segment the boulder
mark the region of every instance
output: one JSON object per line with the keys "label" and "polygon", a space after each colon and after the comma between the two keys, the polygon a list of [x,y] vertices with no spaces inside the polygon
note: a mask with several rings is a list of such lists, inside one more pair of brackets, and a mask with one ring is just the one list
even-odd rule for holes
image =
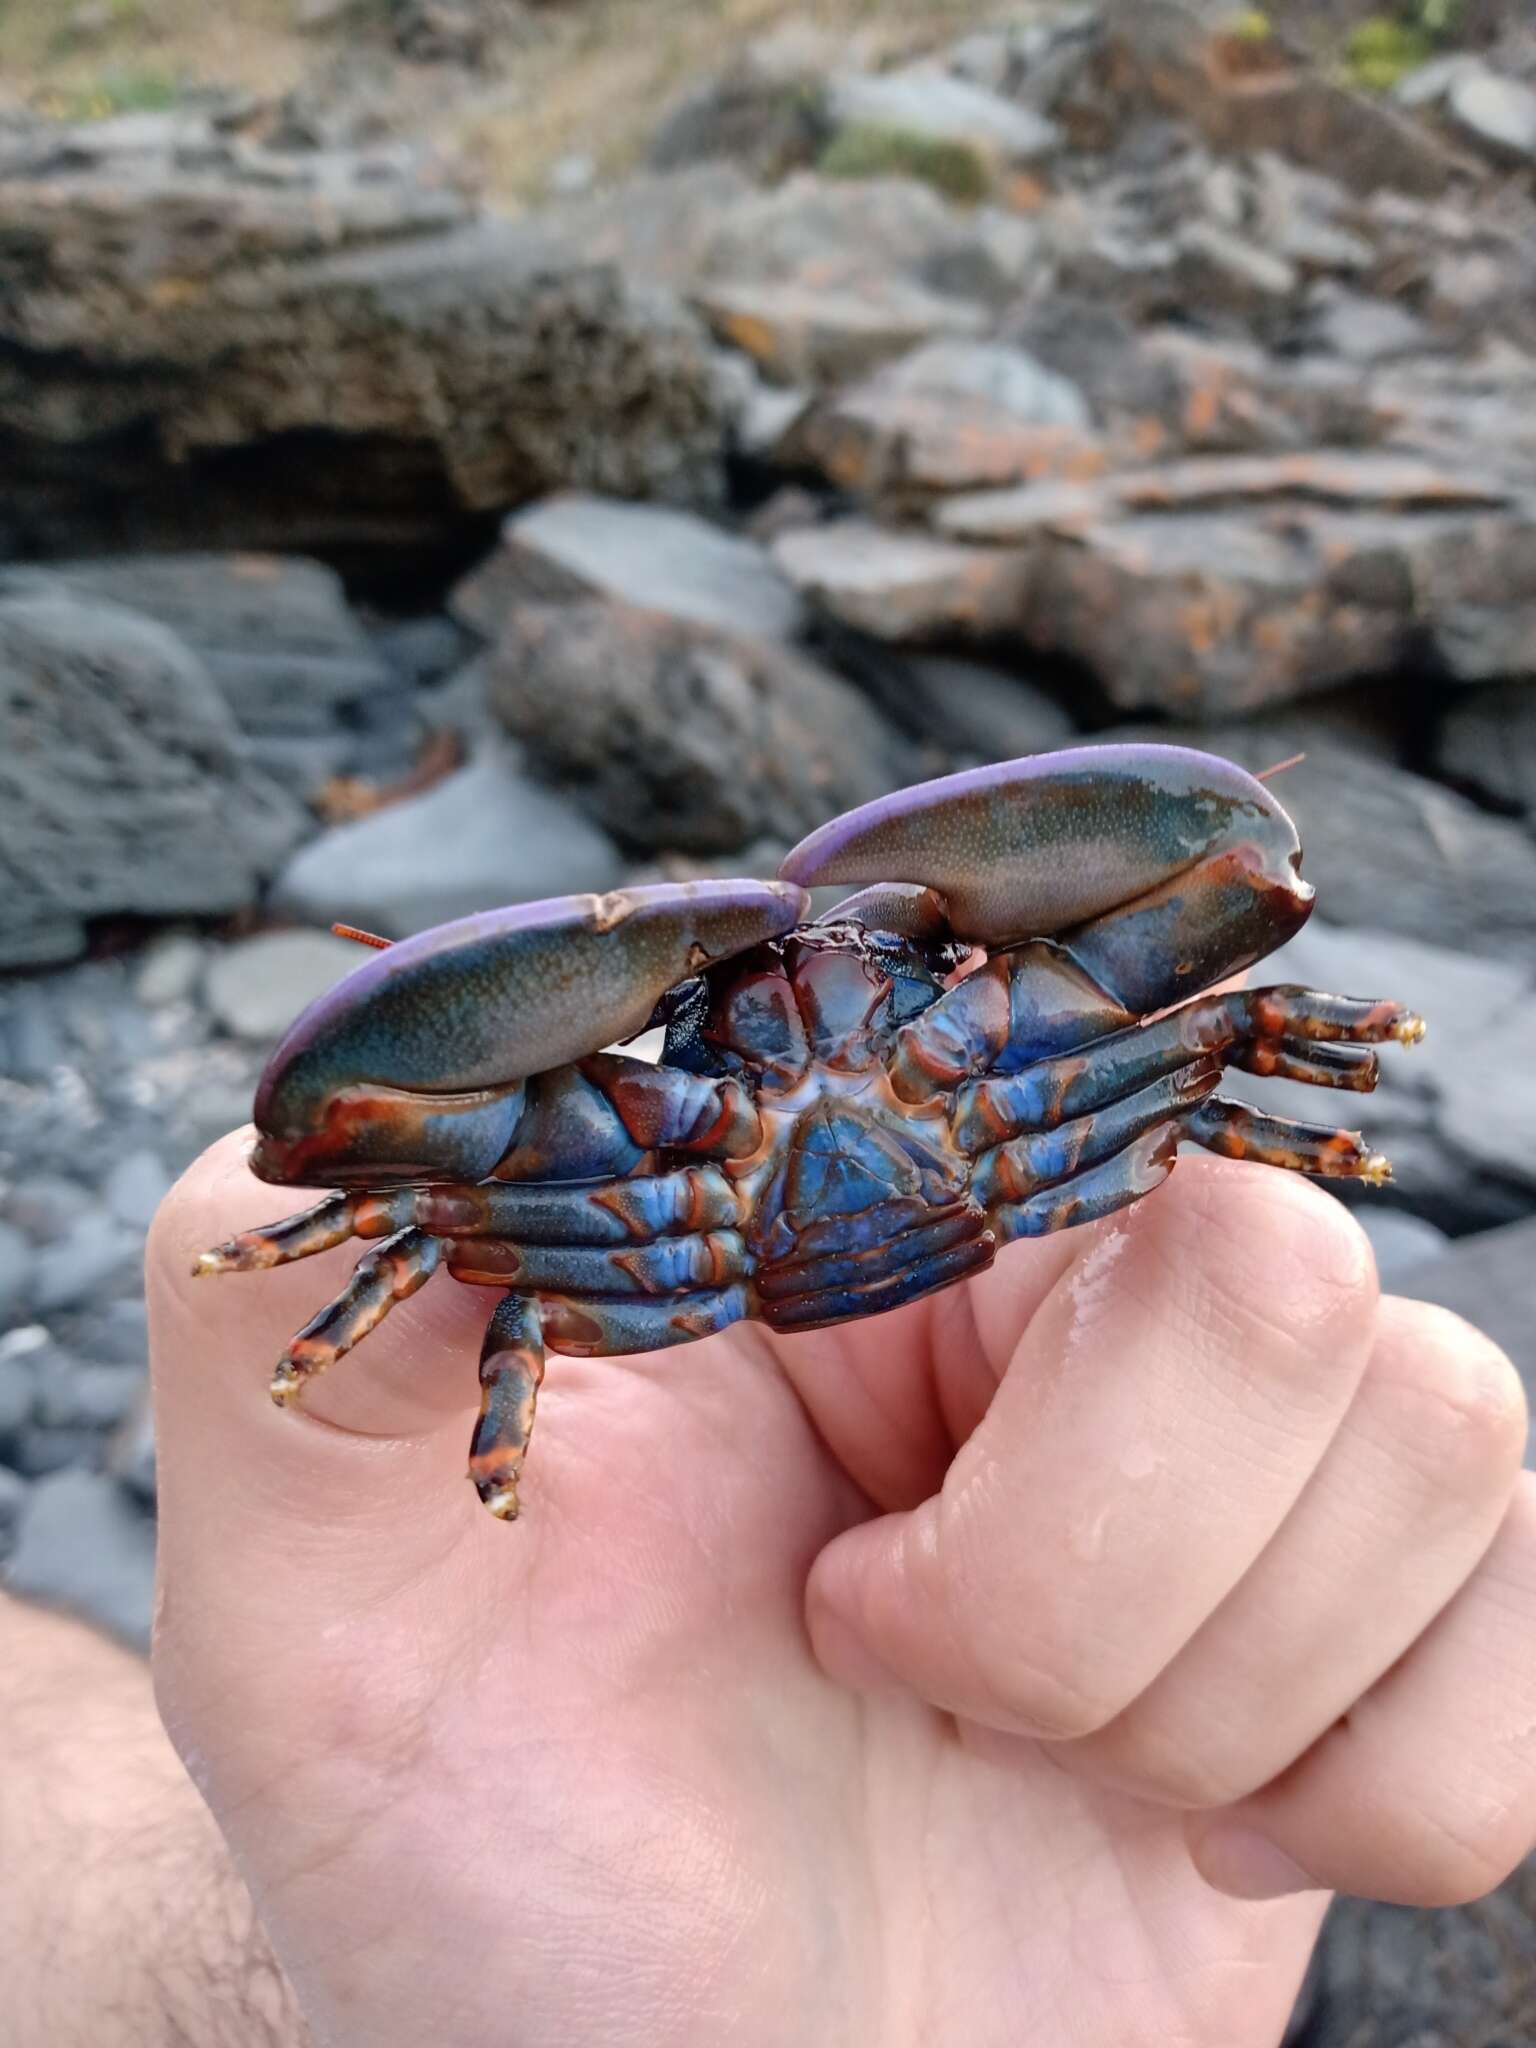
{"label": "boulder", "polygon": [[886,529],[866,519],[847,518],[782,534],[773,545],[774,559],[806,597],[836,621],[882,640],[918,643],[1016,633],[1025,612],[1031,569],[1026,551],[968,546],[917,531]]}
{"label": "boulder", "polygon": [[521,606],[512,612],[490,668],[490,701],[537,767],[568,790],[597,821],[631,850],[729,854],[765,834],[790,843],[828,817],[901,785],[911,774],[911,756],[860,693],[801,653],[690,621],[612,602]]}
{"label": "boulder", "polygon": [[833,77],[828,86],[828,108],[837,127],[862,126],[976,147],[1014,165],[1032,162],[1051,154],[1062,141],[1060,130],[1050,121],[986,87],[957,76],[932,63],[920,63],[881,73],[845,72]]}
{"label": "boulder", "polygon": [[1523,813],[1530,823],[1536,824],[1536,683],[1527,680],[1458,695],[1446,707],[1435,747],[1435,766],[1439,773],[1497,807]]}
{"label": "boulder", "polygon": [[234,1035],[266,1042],[282,1031],[312,1002],[368,957],[358,944],[323,930],[265,933],[220,949],[210,960],[204,985],[205,1000],[217,1021]]}
{"label": "boulder", "polygon": [[860,635],[841,633],[828,637],[840,671],[852,677],[892,723],[919,745],[942,752],[951,767],[1010,759],[1071,744],[1077,735],[1073,719],[1058,701],[1026,676],[951,655],[927,654],[892,648]]}
{"label": "boulder", "polygon": [[317,562],[258,554],[189,554],[110,557],[50,567],[0,570],[0,593],[41,589],[121,604],[170,628],[200,658],[244,731],[263,736],[326,732],[339,712],[387,685],[390,677],[347,605],[339,576]]}
{"label": "boulder", "polygon": [[171,137],[133,154],[85,129],[0,162],[0,212],[6,220],[8,289],[0,308],[0,451],[11,552],[94,552],[159,544],[416,551],[461,541],[478,516],[568,484],[628,494],[714,494],[726,406],[708,345],[695,320],[664,292],[638,286],[562,241],[558,228],[481,218],[460,192],[425,168],[331,154],[309,159],[208,135],[194,151]]}
{"label": "boulder", "polygon": [[[1436,1257],[1394,1275],[1394,1289],[1415,1299],[1432,1302],[1456,1311],[1502,1346],[1520,1372],[1536,1416],[1536,1332],[1531,1313],[1532,1272],[1536,1265],[1536,1216],[1498,1229],[1463,1238]],[[1536,1468],[1536,1433],[1534,1429],[1525,1462]]]}
{"label": "boulder", "polygon": [[446,920],[515,902],[574,892],[609,890],[622,879],[623,864],[613,844],[573,803],[523,774],[508,749],[491,746],[465,767],[425,792],[323,834],[300,852],[279,877],[272,894],[272,906],[300,921],[325,926],[341,920],[390,938],[401,938]]}
{"label": "boulder", "polygon": [[5,899],[0,915],[0,964],[17,965],[69,958],[83,946],[86,919],[124,912],[160,916],[225,914],[251,904],[261,883],[311,827],[300,805],[246,762],[229,708],[199,660],[166,628],[112,604],[36,593],[0,598],[0,720],[8,739],[0,764],[0,867]]}
{"label": "boulder", "polygon": [[503,526],[498,550],[457,587],[451,603],[457,617],[487,638],[494,638],[518,601],[600,595],[722,630],[772,639],[790,638],[800,627],[803,608],[794,590],[761,546],[687,513],[653,505],[632,505],[578,493],[565,493],[511,515]]}

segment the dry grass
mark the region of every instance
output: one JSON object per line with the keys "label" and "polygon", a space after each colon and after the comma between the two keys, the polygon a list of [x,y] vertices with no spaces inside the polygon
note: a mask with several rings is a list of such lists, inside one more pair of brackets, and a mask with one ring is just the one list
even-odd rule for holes
{"label": "dry grass", "polygon": [[[746,0],[565,0],[534,15],[522,43],[499,54],[492,77],[469,80],[456,71],[403,67],[400,98],[415,127],[464,150],[492,197],[514,204],[541,192],[549,165],[568,152],[589,154],[604,173],[621,171],[638,157],[662,109],[688,82],[721,65],[751,39],[788,24],[854,39],[871,59],[934,42],[996,12],[986,0]],[[0,87],[59,112],[111,111],[111,103],[146,104],[182,85],[236,84],[264,94],[284,91],[333,57],[341,38],[304,36],[293,29],[294,0],[106,0],[114,18],[105,34],[78,41],[66,30],[75,0],[0,0]]]}

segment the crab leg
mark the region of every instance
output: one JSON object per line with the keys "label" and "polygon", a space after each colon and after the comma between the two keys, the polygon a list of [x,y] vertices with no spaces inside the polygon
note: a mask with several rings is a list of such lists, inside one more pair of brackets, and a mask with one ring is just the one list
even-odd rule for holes
{"label": "crab leg", "polygon": [[499,1304],[487,1328],[480,1360],[481,1407],[469,1454],[469,1474],[484,1505],[501,1520],[515,1520],[519,1510],[517,1489],[532,1430],[538,1392],[544,1376],[545,1352],[537,1306],[526,1297],[513,1293]]}
{"label": "crab leg", "polygon": [[1154,1126],[1120,1152],[1068,1180],[1042,1188],[1022,1201],[998,1203],[989,1211],[989,1222],[999,1244],[1049,1233],[1098,1219],[1134,1202],[1163,1183],[1173,1170],[1181,1131],[1177,1119]]}
{"label": "crab leg", "polygon": [[1157,1020],[1091,1043],[1076,1052],[1038,1061],[1019,1072],[965,1084],[956,1094],[955,1137],[965,1151],[975,1154],[1024,1132],[1044,1130],[1094,1111],[1203,1056],[1214,1056],[1257,1073],[1279,1073],[1327,1086],[1363,1089],[1375,1084],[1374,1056],[1365,1048],[1389,1040],[1413,1044],[1423,1033],[1422,1021],[1398,1004],[1323,995],[1290,986],[1207,997]]}
{"label": "crab leg", "polygon": [[1391,1165],[1384,1156],[1371,1150],[1360,1133],[1311,1124],[1262,1112],[1219,1095],[1210,1095],[1185,1122],[1184,1135],[1206,1149],[1228,1157],[1251,1160],[1319,1177],[1356,1178],[1378,1186],[1391,1179]]}
{"label": "crab leg", "polygon": [[365,1255],[358,1263],[344,1289],[289,1341],[269,1387],[274,1401],[281,1406],[297,1401],[308,1381],[325,1370],[377,1326],[397,1303],[419,1290],[436,1270],[444,1250],[441,1241],[415,1228],[403,1230]]}
{"label": "crab leg", "polygon": [[1029,1132],[982,1154],[971,1183],[976,1199],[987,1205],[1024,1201],[1051,1184],[1082,1174],[1082,1170],[1108,1160],[1139,1138],[1175,1120],[1201,1103],[1219,1083],[1220,1069],[1214,1061],[1204,1059],[1089,1114],[1041,1131]]}

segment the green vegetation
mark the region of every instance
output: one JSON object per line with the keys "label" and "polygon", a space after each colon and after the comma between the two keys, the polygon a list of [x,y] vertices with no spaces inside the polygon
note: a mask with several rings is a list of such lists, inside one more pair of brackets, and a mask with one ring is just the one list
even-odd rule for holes
{"label": "green vegetation", "polygon": [[963,203],[978,203],[991,189],[990,169],[982,154],[967,144],[933,138],[906,130],[870,125],[856,125],[843,129],[823,151],[817,168],[826,176],[848,178],[904,176],[925,182],[946,198]]}
{"label": "green vegetation", "polygon": [[167,111],[180,102],[182,83],[167,72],[151,67],[124,67],[104,71],[98,78],[80,85],[43,93],[39,100],[42,111],[55,118],[76,122],[103,119],[122,113]]}
{"label": "green vegetation", "polygon": [[1228,32],[1239,41],[1255,43],[1267,42],[1273,36],[1274,30],[1272,20],[1268,14],[1258,9],[1250,9],[1237,14],[1228,25]]}
{"label": "green vegetation", "polygon": [[1435,55],[1435,40],[1422,25],[1385,16],[1372,16],[1353,29],[1346,44],[1346,65],[1351,82],[1365,90],[1383,92],[1391,90],[1408,74]]}

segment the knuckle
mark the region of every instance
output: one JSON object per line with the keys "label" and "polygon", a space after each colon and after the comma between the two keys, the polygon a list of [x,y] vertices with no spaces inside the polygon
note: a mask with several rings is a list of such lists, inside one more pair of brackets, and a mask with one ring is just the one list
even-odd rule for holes
{"label": "knuckle", "polygon": [[1484,1493],[1491,1484],[1513,1479],[1520,1466],[1528,1429],[1528,1405],[1521,1378],[1506,1354],[1480,1331],[1449,1310],[1417,1303],[1399,1305],[1410,1312],[1397,1316],[1399,1341],[1383,1348],[1387,1360],[1373,1376],[1375,1396],[1386,1408],[1398,1453],[1422,1471],[1439,1492],[1455,1496]]}

